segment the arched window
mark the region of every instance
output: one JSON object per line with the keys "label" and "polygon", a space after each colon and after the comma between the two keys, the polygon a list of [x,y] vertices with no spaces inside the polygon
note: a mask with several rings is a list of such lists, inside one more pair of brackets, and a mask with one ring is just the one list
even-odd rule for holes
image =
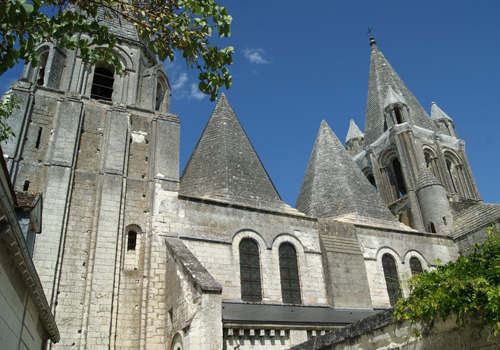
{"label": "arched window", "polygon": [[377,188],[375,179],[373,175],[374,174],[368,174],[367,177],[368,180],[375,190],[377,191]]}
{"label": "arched window", "polygon": [[160,111],[163,101],[165,93],[165,89],[160,79],[157,80],[156,93],[155,110],[158,111]]}
{"label": "arched window", "polygon": [[282,298],[284,303],[301,304],[301,298],[299,278],[297,258],[296,250],[292,244],[288,243],[282,243],[279,248],[279,254],[280,274],[281,280]]}
{"label": "arched window", "polygon": [[98,100],[104,100],[111,101],[113,91],[114,77],[114,67],[112,66],[105,68],[103,63],[99,63],[96,67],[94,71],[91,93],[91,98]]}
{"label": "arched window", "polygon": [[39,58],[38,69],[36,80],[36,84],[42,86],[44,85],[45,78],[45,74],[49,51],[47,50],[41,54]]}
{"label": "arched window", "polygon": [[412,275],[414,275],[419,274],[423,272],[423,269],[419,259],[415,257],[412,257],[410,260],[410,267]]}
{"label": "arched window", "polygon": [[134,231],[130,231],[128,232],[127,243],[127,251],[132,251],[136,249],[137,239],[137,233]]}
{"label": "arched window", "polygon": [[239,245],[240,266],[241,286],[241,297],[243,301],[247,301],[258,302],[262,301],[260,265],[259,250],[256,242],[252,239],[244,238]]}
{"label": "arched window", "polygon": [[398,197],[399,198],[403,196],[407,193],[402,172],[400,163],[397,157],[392,161],[392,165],[395,177],[396,183],[396,189]]}
{"label": "arched window", "polygon": [[396,119],[396,123],[399,124],[403,123],[403,119],[401,113],[401,112],[398,106],[394,106],[394,111]]}
{"label": "arched window", "polygon": [[398,299],[402,298],[399,279],[396,264],[394,258],[389,254],[384,254],[382,258],[383,269],[386,282],[387,289],[389,296],[391,306],[394,306]]}

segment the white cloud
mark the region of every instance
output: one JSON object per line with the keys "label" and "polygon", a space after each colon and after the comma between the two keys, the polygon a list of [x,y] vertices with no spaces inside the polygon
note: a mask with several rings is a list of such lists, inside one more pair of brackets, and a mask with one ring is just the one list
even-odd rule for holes
{"label": "white cloud", "polygon": [[172,83],[171,87],[172,91],[172,98],[176,100],[181,100],[186,98],[190,100],[202,100],[206,95],[199,91],[197,84],[189,82],[190,78],[188,77],[188,73],[181,67],[177,64],[172,62],[164,62],[165,67],[168,75]]}
{"label": "white cloud", "polygon": [[248,49],[250,48],[245,48],[243,51],[244,55],[251,63],[260,64],[266,64],[270,63],[269,61],[263,58],[263,55],[265,55],[265,51],[263,49],[259,48],[255,49],[255,48]]}
{"label": "white cloud", "polygon": [[194,84],[191,84],[191,93],[190,97],[196,99],[196,100],[200,100],[204,98],[206,95],[199,90],[196,84],[192,83]]}
{"label": "white cloud", "polygon": [[184,86],[188,79],[187,74],[186,72],[181,72],[181,73],[177,78],[172,86],[172,90],[179,90]]}

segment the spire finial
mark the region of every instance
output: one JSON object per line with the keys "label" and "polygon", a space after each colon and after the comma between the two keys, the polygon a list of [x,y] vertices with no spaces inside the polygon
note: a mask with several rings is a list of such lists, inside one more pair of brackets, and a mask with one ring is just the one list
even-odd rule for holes
{"label": "spire finial", "polygon": [[375,41],[373,36],[371,34],[372,29],[373,31],[373,27],[369,28],[371,27],[368,27],[368,31],[367,31],[366,35],[370,35],[369,40],[370,38],[370,46],[377,43],[375,42],[377,41]]}

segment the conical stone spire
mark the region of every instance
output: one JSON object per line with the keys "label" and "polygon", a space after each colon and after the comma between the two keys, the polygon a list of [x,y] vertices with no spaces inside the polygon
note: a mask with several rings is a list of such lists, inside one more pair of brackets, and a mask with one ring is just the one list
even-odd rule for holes
{"label": "conical stone spire", "polygon": [[420,167],[418,176],[417,187],[416,189],[419,190],[426,187],[431,186],[437,185],[443,187],[443,186],[439,181],[432,173],[423,163]]}
{"label": "conical stone spire", "polygon": [[433,131],[438,131],[425,111],[378,48],[374,40],[371,40],[371,53],[368,92],[365,125],[365,145],[370,145],[382,135],[384,131],[384,110],[387,94],[390,87],[396,93],[403,98],[410,110],[412,120],[414,124]]}
{"label": "conical stone spire", "polygon": [[180,195],[217,200],[226,202],[260,208],[283,211],[285,206],[269,177],[234,112],[223,93],[222,94],[185,168],[180,180]]}
{"label": "conical stone spire", "polygon": [[358,222],[376,224],[401,228],[400,224],[391,213],[358,167],[349,155],[325,121],[322,121],[297,200],[295,208],[307,215],[325,218],[344,218]]}
{"label": "conical stone spire", "polygon": [[354,121],[354,120],[350,119],[350,124],[346,138],[346,144],[349,140],[357,138],[362,138],[365,136],[364,135]]}

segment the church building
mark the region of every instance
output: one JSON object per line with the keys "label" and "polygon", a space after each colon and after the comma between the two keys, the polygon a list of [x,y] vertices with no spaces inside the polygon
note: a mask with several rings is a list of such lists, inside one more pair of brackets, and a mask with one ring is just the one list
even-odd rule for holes
{"label": "church building", "polygon": [[36,237],[33,260],[60,334],[59,343],[49,343],[48,349],[162,349],[185,350],[210,349],[285,349],[382,311],[409,293],[402,281],[435,265],[435,260],[451,261],[485,235],[481,228],[500,221],[500,205],[482,203],[465,151],[463,140],[459,139],[452,119],[434,103],[430,118],[372,40],[367,105],[364,135],[352,120],[344,146],[325,121],[321,123],[294,209],[283,202],[225,95],[221,95],[182,174],[179,170],[180,117],[169,112],[171,88],[166,70],[139,37],[133,24],[108,22],[109,31],[118,37],[113,51],[120,59],[124,71],[118,75],[112,66],[85,64],[77,51],[61,50],[53,43],[42,43],[38,49],[40,64],[36,67],[27,64],[20,79],[6,94],[16,94],[24,102],[8,121],[17,137],[2,146],[14,189],[43,194],[43,235]]}

